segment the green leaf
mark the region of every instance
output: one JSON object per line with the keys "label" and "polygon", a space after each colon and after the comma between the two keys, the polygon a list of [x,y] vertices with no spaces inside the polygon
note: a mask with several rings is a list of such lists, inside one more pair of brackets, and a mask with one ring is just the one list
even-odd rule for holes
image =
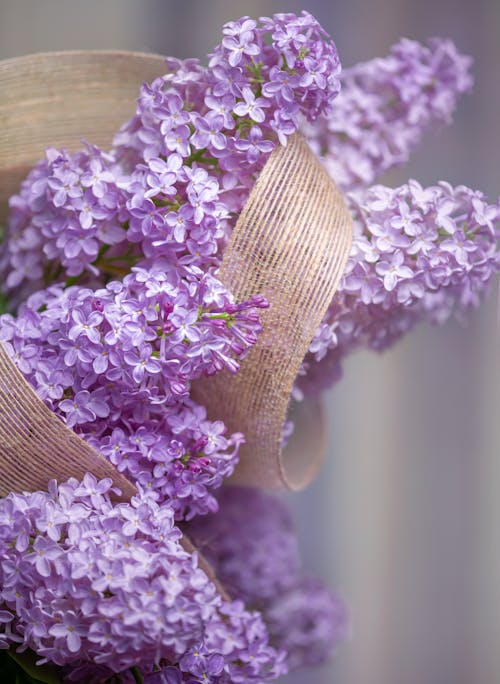
{"label": "green leaf", "polygon": [[38,657],[33,651],[27,650],[22,653],[18,653],[12,650],[8,652],[9,657],[17,663],[26,677],[20,680],[20,684],[38,684],[38,682],[45,684],[61,684],[62,680],[57,674],[55,669],[50,664],[36,665]]}
{"label": "green leaf", "polygon": [[7,313],[8,311],[8,302],[7,298],[4,294],[0,292],[0,314]]}

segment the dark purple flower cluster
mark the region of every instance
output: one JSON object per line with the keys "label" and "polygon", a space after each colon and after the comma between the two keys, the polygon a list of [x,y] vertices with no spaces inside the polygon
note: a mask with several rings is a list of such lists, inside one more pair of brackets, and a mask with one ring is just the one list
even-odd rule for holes
{"label": "dark purple flower cluster", "polygon": [[75,479],[59,486],[52,482],[48,493],[12,494],[0,501],[0,578],[2,610],[2,647],[22,643],[36,651],[43,661],[50,661],[58,665],[71,665],[71,680],[84,682],[103,681],[114,673],[127,673],[132,667],[147,672],[165,667],[165,681],[218,682],[222,684],[269,681],[286,672],[284,654],[269,646],[267,631],[259,615],[246,610],[241,601],[224,601],[197,563],[197,558],[183,549],[180,531],[174,525],[173,511],[167,506],[159,506],[148,493],[142,493],[129,504],[112,505],[109,499],[111,481],[99,481],[88,474],[80,484]]}
{"label": "dark purple flower cluster", "polygon": [[246,605],[260,611],[270,632],[272,645],[287,652],[287,664],[291,669],[320,664],[326,660],[341,640],[347,636],[348,627],[345,606],[339,598],[332,595],[319,581],[302,574],[296,536],[289,509],[282,499],[248,488],[232,487],[221,490],[219,497],[219,513],[191,521],[186,529],[201,551],[210,562],[230,595],[243,598]]}

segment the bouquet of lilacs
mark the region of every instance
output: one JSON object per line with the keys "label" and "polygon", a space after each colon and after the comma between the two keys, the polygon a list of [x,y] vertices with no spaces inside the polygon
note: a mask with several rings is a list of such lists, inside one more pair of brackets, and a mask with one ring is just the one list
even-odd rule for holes
{"label": "bouquet of lilacs", "polygon": [[[166,59],[166,74],[141,88],[136,114],[117,134],[112,149],[105,152],[89,143],[78,153],[49,149],[12,198],[0,261],[5,312],[0,318],[0,340],[45,405],[136,485],[139,493],[128,503],[114,501],[113,483],[87,474],[82,481],[52,482],[47,491],[9,495],[0,502],[0,648],[10,649],[5,671],[30,681],[189,683],[271,682],[293,668],[322,662],[348,630],[344,605],[316,580],[302,575],[290,519],[282,501],[251,489],[219,487],[234,472],[244,435],[231,433],[190,395],[193,382],[225,369],[237,373],[245,354],[256,344],[260,330],[259,313],[268,303],[259,294],[237,302],[216,275],[235,222],[272,150],[300,130],[343,191],[354,219],[355,238],[344,277],[306,356],[293,391],[297,401],[338,379],[341,358],[358,346],[385,349],[420,320],[441,322],[479,302],[500,263],[497,245],[500,205],[490,205],[480,192],[443,183],[424,189],[414,180],[396,189],[372,184],[380,173],[405,161],[426,130],[449,120],[459,95],[470,88],[469,63],[447,40],[400,41],[387,56],[341,72],[335,46],[310,13],[229,22],[206,67],[195,60]],[[211,564],[214,577],[181,540],[186,531]]]}

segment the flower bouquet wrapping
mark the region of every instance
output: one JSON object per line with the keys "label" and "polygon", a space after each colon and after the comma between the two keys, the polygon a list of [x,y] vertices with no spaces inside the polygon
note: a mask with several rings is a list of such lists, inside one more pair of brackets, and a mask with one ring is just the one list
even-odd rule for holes
{"label": "flower bouquet wrapping", "polygon": [[[321,663],[348,631],[344,604],[314,579],[302,574],[289,514],[282,501],[255,488],[300,488],[314,476],[322,448],[320,391],[338,380],[343,356],[359,346],[384,350],[421,320],[441,322],[479,302],[500,263],[497,246],[500,206],[489,204],[481,192],[443,182],[426,189],[413,180],[396,189],[372,184],[382,172],[404,161],[426,130],[449,120],[459,95],[470,88],[469,63],[447,40],[399,41],[388,56],[341,72],[335,45],[309,13],[229,22],[206,67],[196,61],[120,53],[64,53],[0,62],[0,200],[10,199],[0,261],[3,313],[0,317],[0,455],[2,466],[0,513],[0,643],[5,679],[33,682],[268,682],[295,668]],[[108,142],[127,110],[130,94],[143,80],[135,113]],[[46,146],[45,156],[15,188]]]}

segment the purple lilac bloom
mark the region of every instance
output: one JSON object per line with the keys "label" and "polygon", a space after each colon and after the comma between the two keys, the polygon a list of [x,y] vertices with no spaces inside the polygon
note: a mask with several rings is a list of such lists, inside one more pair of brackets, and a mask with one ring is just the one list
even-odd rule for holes
{"label": "purple lilac bloom", "polygon": [[[284,654],[270,646],[267,631],[259,615],[245,610],[242,603],[223,600],[212,583],[198,566],[196,557],[183,549],[181,532],[175,527],[173,512],[169,506],[159,506],[148,493],[141,493],[128,504],[113,505],[109,498],[111,480],[98,482],[88,474],[81,484],[73,479],[64,484],[50,483],[49,491],[22,495],[12,494],[0,501],[0,623],[1,641],[7,645],[20,644],[35,651],[41,662],[50,661],[59,667],[70,666],[70,681],[97,682],[116,673],[127,675],[132,667],[151,673],[154,668],[163,670],[163,682],[268,682],[285,673]],[[45,519],[57,522],[57,532],[49,536]],[[24,543],[28,534],[29,546]]]}
{"label": "purple lilac bloom", "polygon": [[46,159],[38,164],[23,183],[19,194],[11,198],[7,240],[0,261],[0,269],[5,275],[5,290],[13,290],[26,281],[32,281],[30,289],[43,283],[42,277],[52,280],[57,279],[64,271],[69,277],[78,276],[85,272],[90,276],[95,276],[100,249],[116,256],[122,252],[125,236],[123,212],[127,196],[119,186],[120,171],[112,157],[89,145],[86,150],[72,154],[52,149],[47,150]]}
{"label": "purple lilac bloom", "polygon": [[[305,12],[299,18],[282,14],[258,23],[247,19],[225,26],[225,37],[210,57],[210,68],[203,70],[195,61],[177,62],[173,71],[143,87],[136,116],[117,135],[112,153],[105,154],[94,147],[72,154],[50,149],[45,160],[32,171],[11,203],[7,245],[0,269],[5,276],[5,290],[12,291],[22,284],[25,291],[16,293],[16,302],[28,291],[67,277],[85,284],[106,283],[112,277],[125,275],[134,266],[148,268],[157,258],[181,268],[194,267],[205,272],[219,264],[235,212],[241,210],[255,178],[278,141],[283,142],[298,129],[300,116],[311,121],[329,109],[339,90],[339,59],[335,48],[314,18]],[[265,54],[265,60],[256,62],[255,55]]]}
{"label": "purple lilac bloom", "polygon": [[301,576],[289,590],[277,596],[275,601],[270,603],[263,612],[263,617],[269,630],[272,644],[277,648],[284,648],[287,653],[287,665],[290,670],[317,666],[325,663],[341,643],[349,636],[350,628],[345,604],[341,599],[334,595],[317,579],[309,576]]}
{"label": "purple lilac bloom", "polygon": [[450,40],[434,38],[424,45],[412,40],[404,39],[395,44],[387,57],[372,60],[344,70],[341,77],[342,91],[333,104],[331,114],[304,129],[312,147],[323,159],[331,175],[342,188],[346,190],[373,183],[383,172],[406,161],[426,131],[450,121],[459,96],[471,89],[472,81],[470,74],[471,59],[459,53]]}
{"label": "purple lilac bloom", "polygon": [[463,186],[453,187],[445,182],[423,189],[418,182],[412,180],[396,189],[379,186],[348,195],[349,205],[355,221],[355,238],[347,266],[331,306],[312,343],[296,388],[296,395],[299,399],[303,390],[315,392],[339,378],[338,365],[344,355],[361,346],[377,350],[385,350],[420,321],[442,323],[453,315],[461,319],[472,306],[477,306],[486,293],[493,278],[500,270],[500,251],[498,247],[498,233],[500,222],[500,203],[489,204],[482,193]]}
{"label": "purple lilac bloom", "polygon": [[238,487],[230,487],[221,490],[219,497],[219,510],[217,514],[195,519],[186,526],[189,535],[203,554],[210,562],[220,580],[231,596],[244,599],[246,605],[259,610],[272,635],[272,642],[286,651],[286,662],[291,669],[325,662],[339,643],[347,635],[348,623],[344,603],[337,597],[332,595],[319,581],[303,575],[301,569],[296,535],[289,510],[283,500],[256,490]]}
{"label": "purple lilac bloom", "polygon": [[9,315],[0,316],[0,334],[15,362],[50,408],[126,475],[151,491],[158,501],[168,500],[178,519],[216,510],[216,501],[211,493],[234,471],[242,435],[228,434],[222,421],[207,421],[206,410],[189,399],[190,383],[202,375],[209,375],[225,367],[235,372],[247,350],[256,342],[260,326],[256,311],[266,303],[260,296],[235,305],[227,291],[212,276],[181,278],[174,268],[148,271],[137,268],[121,282],[113,281],[97,291],[74,286],[64,289],[54,286],[31,296],[20,308],[16,320]]}

